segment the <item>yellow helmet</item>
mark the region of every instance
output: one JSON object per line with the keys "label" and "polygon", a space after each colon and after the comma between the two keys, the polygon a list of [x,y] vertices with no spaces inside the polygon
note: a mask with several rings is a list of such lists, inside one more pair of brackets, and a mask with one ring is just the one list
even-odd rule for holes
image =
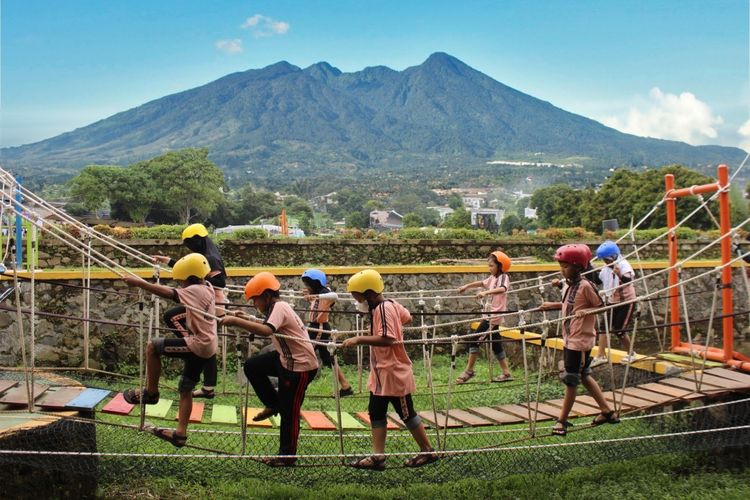
{"label": "yellow helmet", "polygon": [[209,274],[211,270],[207,260],[202,254],[196,253],[190,253],[177,261],[172,270],[172,275],[175,280],[187,280],[189,277],[194,276],[200,279],[204,279]]}
{"label": "yellow helmet", "polygon": [[347,290],[350,292],[365,293],[367,290],[371,290],[378,294],[383,292],[384,288],[384,283],[380,274],[375,269],[365,269],[353,275],[348,281]]}
{"label": "yellow helmet", "polygon": [[189,238],[196,236],[204,237],[208,236],[208,232],[205,226],[199,223],[195,223],[188,226],[182,231],[181,237],[183,241]]}

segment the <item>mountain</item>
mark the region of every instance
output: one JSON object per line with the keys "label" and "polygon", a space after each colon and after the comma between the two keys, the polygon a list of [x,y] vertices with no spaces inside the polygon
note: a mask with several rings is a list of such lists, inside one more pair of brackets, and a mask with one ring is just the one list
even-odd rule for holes
{"label": "mountain", "polygon": [[321,175],[335,176],[379,169],[422,171],[447,164],[478,168],[493,159],[546,161],[572,158],[593,168],[681,163],[695,168],[719,163],[738,164],[746,155],[741,149],[716,146],[693,146],[680,142],[638,137],[625,134],[504,85],[447,54],[435,53],[420,65],[397,71],[383,66],[369,67],[355,73],[344,73],[324,61],[303,69],[283,61],[263,68],[231,74],[203,86],[170,95],[41,142],[0,150],[3,167],[31,175],[52,175],[73,172],[88,164],[125,164],[184,147],[209,147],[212,159],[234,179],[251,177],[281,181],[294,177]]}

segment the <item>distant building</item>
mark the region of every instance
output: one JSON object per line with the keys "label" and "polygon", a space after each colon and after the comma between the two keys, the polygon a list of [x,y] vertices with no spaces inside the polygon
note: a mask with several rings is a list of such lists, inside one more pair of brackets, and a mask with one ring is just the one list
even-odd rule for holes
{"label": "distant building", "polygon": [[524,209],[524,217],[530,219],[538,219],[537,213],[537,209],[535,208],[531,208],[527,207],[525,208]]}
{"label": "distant building", "polygon": [[499,209],[483,209],[470,209],[471,224],[474,229],[482,229],[493,232],[497,231],[500,227],[500,223],[504,216],[505,210]]}
{"label": "distant building", "polygon": [[477,196],[462,196],[462,201],[465,207],[475,209],[481,208],[484,202],[484,198]]}
{"label": "distant building", "polygon": [[444,220],[446,217],[454,212],[454,209],[451,208],[446,206],[429,206],[428,209],[434,210],[438,213],[441,220]]}
{"label": "distant building", "polygon": [[382,211],[370,211],[369,226],[375,230],[386,231],[401,229],[403,226],[403,216],[400,214],[392,210],[388,211]]}

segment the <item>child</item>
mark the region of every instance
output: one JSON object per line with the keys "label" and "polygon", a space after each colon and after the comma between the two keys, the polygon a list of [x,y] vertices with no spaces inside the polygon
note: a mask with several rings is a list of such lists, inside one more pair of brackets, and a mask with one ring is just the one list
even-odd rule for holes
{"label": "child", "polygon": [[347,338],[341,346],[347,348],[362,344],[370,346],[370,372],[368,383],[370,394],[368,409],[372,429],[373,445],[373,454],[350,464],[356,468],[381,471],[385,469],[385,442],[387,431],[387,421],[386,414],[389,402],[391,403],[422,451],[405,462],[406,467],[419,467],[436,461],[438,457],[431,446],[420,417],[415,413],[411,394],[416,389],[412,369],[412,364],[402,343],[403,338],[402,325],[412,322],[410,314],[402,305],[383,297],[384,283],[379,273],[372,269],[366,269],[353,275],[348,282],[348,290],[359,304],[366,305],[369,310],[370,322],[370,335]]}
{"label": "child", "polygon": [[[317,373],[318,365],[316,356],[302,321],[289,304],[280,299],[280,283],[271,272],[260,272],[247,282],[245,289],[245,297],[267,319],[262,323],[228,313],[221,321],[224,325],[237,326],[259,335],[270,337],[276,351],[255,356],[246,360],[244,367],[245,375],[265,408],[252,419],[258,422],[277,414],[281,414],[280,438],[279,457],[263,460],[268,466],[295,466],[299,431],[300,411],[307,387]],[[269,376],[278,377],[278,390],[274,389]],[[281,338],[275,334],[279,334],[296,339]]]}
{"label": "child", "polygon": [[[305,287],[304,297],[310,304],[308,324],[309,328],[327,330],[331,329],[328,319],[331,308],[338,298],[336,293],[327,288],[327,278],[324,272],[317,269],[308,269],[302,274],[301,279]],[[353,390],[341,370],[337,369],[335,374],[338,378],[339,384],[339,396],[343,397],[353,395]],[[318,345],[314,348],[320,356],[323,365],[333,369],[333,360],[326,346]],[[322,332],[308,330],[311,339],[320,341],[329,339],[329,335]]]}
{"label": "child", "polygon": [[588,246],[580,244],[572,244],[559,247],[554,257],[559,263],[563,275],[568,285],[562,297],[562,302],[544,302],[540,308],[547,310],[562,309],[562,315],[565,319],[562,325],[562,331],[564,342],[563,359],[565,370],[561,375],[561,380],[565,387],[564,402],[557,422],[552,431],[553,435],[566,436],[568,427],[572,425],[567,419],[576,398],[578,384],[582,382],[602,410],[592,423],[594,426],[606,423],[619,423],[619,418],[615,411],[611,410],[598,384],[591,376],[590,364],[591,360],[590,353],[595,341],[596,334],[594,329],[595,317],[589,311],[603,305],[595,287],[590,281],[581,277],[581,272],[587,268],[592,256]]}
{"label": "child", "polygon": [[[458,288],[458,292],[462,293],[471,288],[485,288],[485,290],[477,293],[476,298],[483,299],[487,296],[491,296],[490,304],[485,304],[484,311],[494,313],[504,312],[507,308],[507,292],[510,286],[509,278],[507,273],[511,266],[511,260],[505,253],[497,251],[490,254],[488,261],[490,276],[484,280],[472,282]],[[502,341],[498,329],[503,322],[502,316],[493,316],[486,315],[475,331],[477,333],[493,330],[489,337],[492,341],[492,350],[501,367],[503,373],[492,380],[496,382],[504,382],[512,379]],[[488,337],[484,336],[477,339],[477,342],[470,344],[467,366],[463,372],[456,380],[455,384],[463,384],[475,376],[474,366],[480,352],[479,341]]]}
{"label": "child", "polygon": [[[177,429],[173,431],[161,428],[153,428],[152,432],[159,438],[170,442],[177,447],[185,446],[187,439],[187,426],[192,407],[193,390],[208,362],[215,355],[217,348],[217,336],[216,321],[212,318],[215,314],[215,297],[213,286],[205,280],[210,271],[210,267],[205,257],[197,253],[191,253],[177,261],[173,268],[173,278],[181,282],[182,288],[175,288],[148,282],[134,276],[126,276],[122,279],[128,286],[141,288],[166,299],[171,299],[190,307],[205,311],[206,315],[183,307],[185,322],[184,327],[187,335],[180,338],[157,338],[150,341],[147,346],[147,379],[146,388],[142,391],[130,389],[123,393],[124,399],[131,404],[140,404],[141,400],[146,404],[156,404],[159,400],[158,382],[161,371],[161,356],[183,358],[184,368],[178,384],[178,390],[180,394]],[[165,318],[174,314],[174,308],[165,313]]]}
{"label": "child", "polygon": [[[619,248],[614,241],[606,241],[597,248],[596,256],[604,261],[605,266],[601,268],[599,275],[606,297],[606,303],[610,305],[633,300],[636,296],[635,288],[632,282],[635,276],[634,270],[626,259],[622,258]],[[634,301],[617,306],[610,310],[609,317],[609,331],[621,339],[628,354],[622,358],[621,363],[630,363],[636,360],[636,352],[630,353],[632,344],[627,332],[635,307]],[[607,362],[606,347],[608,349],[606,331],[599,330],[599,347],[597,355],[590,366],[594,367]]]}
{"label": "child", "polygon": [[[227,302],[223,290],[226,286],[226,272],[218,249],[208,236],[208,232],[204,225],[198,223],[187,226],[183,231],[181,236],[183,243],[191,252],[198,253],[204,256],[208,262],[211,270],[206,279],[214,286],[215,300],[217,304]],[[218,377],[218,369],[216,357],[212,357],[206,364],[204,372],[204,383],[201,388],[193,392],[193,397],[213,399],[215,395],[215,389]],[[187,332],[180,326],[180,322],[184,320],[184,307],[181,312],[175,308],[174,314],[166,321],[168,326],[174,328],[178,337],[184,336]],[[175,264],[176,260],[159,254],[152,256],[155,263],[167,264],[172,268]],[[216,306],[216,315],[221,317],[224,313],[224,307]]]}

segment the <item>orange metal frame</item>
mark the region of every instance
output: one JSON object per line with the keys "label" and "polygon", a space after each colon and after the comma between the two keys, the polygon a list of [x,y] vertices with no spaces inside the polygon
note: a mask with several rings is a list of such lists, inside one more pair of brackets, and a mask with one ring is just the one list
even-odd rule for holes
{"label": "orange metal frame", "polygon": [[[711,360],[719,361],[744,371],[750,371],[750,359],[733,351],[733,335],[734,331],[732,279],[732,269],[728,264],[732,258],[731,241],[731,227],[729,201],[729,191],[723,189],[729,186],[728,166],[721,164],[718,168],[718,182],[679,189],[675,189],[674,175],[670,174],[665,175],[667,224],[669,230],[668,239],[668,253],[670,266],[669,277],[670,293],[670,311],[672,352],[691,353]],[[677,287],[679,280],[678,271],[675,267],[677,260],[677,235],[674,229],[677,223],[676,210],[676,202],[678,198],[716,192],[721,191],[719,195],[721,243],[721,259],[723,266],[721,275],[722,293],[722,313],[723,349],[681,342],[681,328],[678,324],[681,320],[679,298]]]}

